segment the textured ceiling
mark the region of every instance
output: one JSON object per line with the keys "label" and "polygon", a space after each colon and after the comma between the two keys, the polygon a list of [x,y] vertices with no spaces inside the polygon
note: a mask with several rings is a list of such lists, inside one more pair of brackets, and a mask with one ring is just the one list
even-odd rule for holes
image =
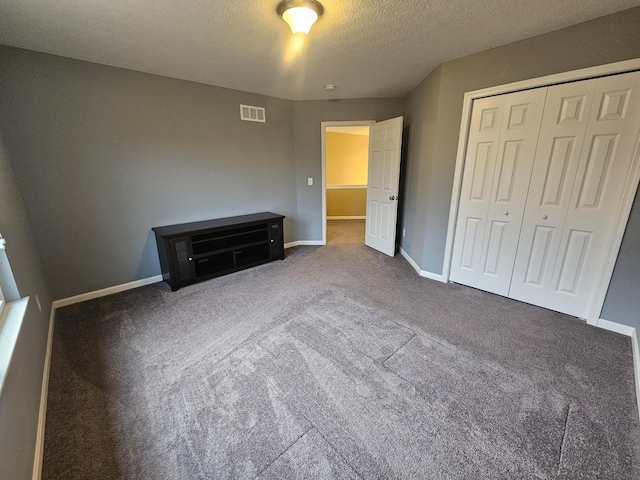
{"label": "textured ceiling", "polygon": [[[182,79],[296,100],[311,99],[390,97],[403,96],[442,62],[640,5],[639,0],[322,0],[326,12],[314,26],[301,50],[288,27],[275,13],[277,0],[0,0],[0,43],[7,45]],[[324,84],[337,85],[335,91],[324,91]]]}

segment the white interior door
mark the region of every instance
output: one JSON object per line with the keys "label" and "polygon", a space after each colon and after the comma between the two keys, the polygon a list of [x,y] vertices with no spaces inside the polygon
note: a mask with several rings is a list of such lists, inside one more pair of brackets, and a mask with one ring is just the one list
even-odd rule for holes
{"label": "white interior door", "polygon": [[546,93],[543,88],[476,100],[473,107],[457,223],[450,276],[451,280],[502,295],[508,295],[524,212]]}
{"label": "white interior door", "polygon": [[542,153],[536,160],[534,171],[521,243],[518,252],[510,296],[514,298],[579,317],[586,318],[599,277],[602,273],[607,252],[612,247],[612,231],[619,214],[627,179],[631,171],[640,130],[640,71],[554,87],[548,97],[553,98],[548,117],[545,109],[545,124],[541,133]]}
{"label": "white interior door", "polygon": [[369,155],[368,178],[366,212],[366,227],[365,244],[389,256],[395,256],[395,245],[397,214],[402,135],[403,116],[370,125],[369,140]]}

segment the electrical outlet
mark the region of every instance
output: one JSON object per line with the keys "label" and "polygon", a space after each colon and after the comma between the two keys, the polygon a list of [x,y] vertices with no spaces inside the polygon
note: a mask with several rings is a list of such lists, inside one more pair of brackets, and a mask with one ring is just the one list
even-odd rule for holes
{"label": "electrical outlet", "polygon": [[36,294],[35,298],[38,308],[40,312],[42,311],[42,307],[40,302],[38,294],[37,296]]}
{"label": "electrical outlet", "polygon": [[406,235],[406,228],[403,228],[402,235],[403,239]]}
{"label": "electrical outlet", "polygon": [[314,178],[310,177],[308,179],[308,185],[311,186],[313,185],[313,179]]}

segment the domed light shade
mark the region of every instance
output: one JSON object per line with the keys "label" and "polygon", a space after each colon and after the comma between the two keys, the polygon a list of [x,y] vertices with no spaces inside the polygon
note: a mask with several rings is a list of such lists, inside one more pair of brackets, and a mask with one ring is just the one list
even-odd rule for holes
{"label": "domed light shade", "polygon": [[284,0],[277,5],[277,12],[290,27],[294,34],[300,32],[308,34],[312,26],[323,12],[323,7],[317,0]]}

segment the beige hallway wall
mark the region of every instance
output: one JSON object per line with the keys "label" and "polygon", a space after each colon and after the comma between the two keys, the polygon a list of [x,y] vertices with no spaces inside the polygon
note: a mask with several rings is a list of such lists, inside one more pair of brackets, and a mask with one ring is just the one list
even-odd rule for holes
{"label": "beige hallway wall", "polygon": [[366,216],[366,187],[368,170],[368,135],[363,135],[326,131],[326,153],[327,217],[346,216]]}

